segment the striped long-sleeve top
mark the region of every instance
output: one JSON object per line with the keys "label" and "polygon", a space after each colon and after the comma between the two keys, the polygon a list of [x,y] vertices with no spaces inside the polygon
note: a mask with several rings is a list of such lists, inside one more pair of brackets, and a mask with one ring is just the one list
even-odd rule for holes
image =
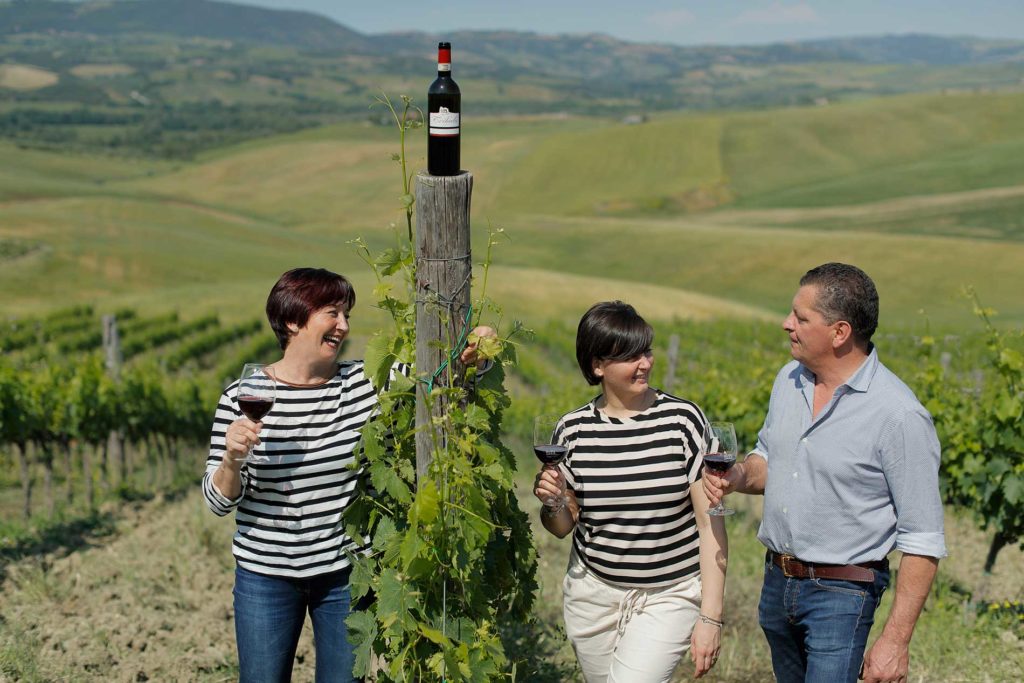
{"label": "striped long-sleeve top", "polygon": [[241,568],[265,575],[304,578],[341,570],[350,564],[345,552],[361,553],[367,550],[345,535],[342,514],[355,496],[362,471],[351,467],[361,430],[374,413],[378,404],[376,391],[364,373],[362,361],[340,362],[336,376],[317,386],[292,386],[278,382],[275,406],[264,419],[260,437],[262,442],[241,467],[242,491],[237,499],[228,499],[213,485],[212,476],[225,454],[225,436],[228,425],[243,416],[236,401],[237,380],[224,391],[219,401],[213,424],[210,450],[202,486],[209,509],[222,516],[236,509],[236,531],[233,542],[233,554]]}
{"label": "striped long-sleeve top", "polygon": [[658,391],[654,405],[632,418],[611,418],[596,408],[596,399],[563,417],[556,429],[556,439],[568,447],[568,456],[561,468],[582,509],[573,537],[574,550],[592,572],[609,583],[634,587],[664,586],[682,581],[699,574],[699,537],[689,489],[699,480],[709,432],[707,419],[696,404]]}

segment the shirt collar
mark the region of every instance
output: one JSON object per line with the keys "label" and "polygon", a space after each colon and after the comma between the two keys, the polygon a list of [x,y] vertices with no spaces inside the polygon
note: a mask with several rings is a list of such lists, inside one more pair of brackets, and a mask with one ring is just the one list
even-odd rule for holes
{"label": "shirt collar", "polygon": [[[843,384],[849,391],[862,392],[867,392],[879,365],[877,350],[875,346],[871,343],[869,354],[856,371]],[[801,386],[814,383],[815,377],[814,373],[804,365],[800,363],[800,380]]]}

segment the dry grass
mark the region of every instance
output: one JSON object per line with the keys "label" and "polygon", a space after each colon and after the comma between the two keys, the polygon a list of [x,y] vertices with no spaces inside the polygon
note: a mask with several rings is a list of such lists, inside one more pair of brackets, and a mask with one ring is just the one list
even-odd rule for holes
{"label": "dry grass", "polygon": [[59,80],[59,76],[54,72],[34,66],[15,64],[2,64],[0,68],[0,88],[23,91],[35,90],[55,85]]}
{"label": "dry grass", "polygon": [[[126,509],[114,536],[90,539],[90,547],[65,555],[60,552],[29,558],[9,567],[0,595],[4,620],[0,627],[0,661],[5,662],[2,671],[17,680],[61,680],[127,682],[142,681],[229,681],[237,678],[232,608],[233,564],[230,549],[233,519],[216,517],[207,511],[197,488],[179,500],[155,500]],[[307,629],[300,646],[294,680],[312,680],[311,640]],[[15,670],[12,653],[20,651],[19,670]]]}
{"label": "dry grass", "polygon": [[509,313],[530,321],[536,321],[554,318],[576,320],[582,312],[597,301],[619,299],[631,303],[648,319],[670,321],[674,319],[708,320],[714,318],[751,318],[774,321],[778,316],[772,312],[721,298],[669,287],[632,281],[580,275],[549,270],[501,266],[492,267],[488,285],[490,296],[502,305]]}
{"label": "dry grass", "polygon": [[[233,520],[208,513],[196,486],[180,498],[162,499],[121,508],[113,535],[88,537],[79,548],[26,558],[3,567],[0,590],[0,681],[196,681],[228,682],[237,678],[232,602],[233,566],[230,549]],[[951,557],[941,564],[941,578],[921,618],[912,645],[911,683],[1001,683],[1012,680],[1024,664],[1024,645],[1020,633],[976,621],[971,610],[952,604],[946,586],[952,581],[976,589],[987,538],[968,521],[952,514],[946,518]],[[764,551],[755,537],[760,499],[738,495],[730,504],[741,512],[727,521],[731,550],[726,602],[727,625],[719,664],[705,680],[721,683],[757,683],[771,679],[769,653],[755,616]],[[519,655],[529,654],[536,669],[520,679],[538,683],[578,680],[574,656],[561,628],[561,585],[570,541],[556,539],[534,523],[539,559],[539,591],[534,612],[539,622],[522,636]],[[1006,549],[988,586],[991,597],[1021,597],[1021,551]],[[300,640],[293,680],[311,680],[314,663],[309,625]],[[529,494],[533,462],[517,475],[519,503],[535,517],[538,504]],[[876,620],[875,637],[892,604],[889,590]],[[674,680],[690,680],[693,667],[684,659]],[[196,468],[201,467],[201,454],[196,454]]]}

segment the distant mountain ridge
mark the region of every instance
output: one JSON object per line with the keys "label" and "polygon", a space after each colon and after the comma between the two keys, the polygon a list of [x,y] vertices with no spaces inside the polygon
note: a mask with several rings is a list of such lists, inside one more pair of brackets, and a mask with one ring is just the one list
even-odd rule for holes
{"label": "distant mountain ridge", "polygon": [[44,0],[16,0],[0,4],[0,35],[22,33],[68,32],[101,35],[116,35],[128,33],[144,33],[286,45],[316,49],[336,48],[340,45],[356,50],[370,50],[373,46],[368,38],[325,17],[305,11],[277,10],[209,0],[135,0],[76,2],[64,2]]}
{"label": "distant mountain ridge", "polygon": [[0,0],[0,138],[35,148],[97,150],[188,159],[202,149],[358,117],[380,124],[380,113],[370,108],[384,90],[419,98],[434,75],[437,40],[450,40],[455,48],[456,71],[469,113],[506,116],[569,115],[613,117],[640,123],[656,112],[828,105],[850,99],[927,92],[950,94],[1024,90],[1024,41],[912,35],[832,39],[764,45],[696,46],[625,42],[603,34],[544,34],[509,31],[455,31],[442,35],[414,32],[367,35],[310,12],[265,9],[211,0],[117,0],[74,2],[51,0]]}
{"label": "distant mountain ridge", "polygon": [[[751,46],[704,45],[694,46],[628,42],[598,34],[569,34],[551,35],[513,31],[455,31],[444,36],[475,61],[496,68],[509,67],[511,62],[523,68],[541,68],[546,72],[571,71],[586,78],[612,74],[631,65],[652,70],[652,76],[681,65],[698,67],[720,61],[751,65],[837,61],[882,64],[949,66],[1024,61],[1024,41],[993,40],[973,37],[948,37],[914,34],[814,40]],[[284,45],[309,50],[388,57],[430,54],[440,36],[419,32],[364,35],[321,15],[304,11],[268,9],[212,0],[134,0],[71,2],[44,0],[15,0],[0,4],[0,35],[64,32],[110,36],[141,33]]]}

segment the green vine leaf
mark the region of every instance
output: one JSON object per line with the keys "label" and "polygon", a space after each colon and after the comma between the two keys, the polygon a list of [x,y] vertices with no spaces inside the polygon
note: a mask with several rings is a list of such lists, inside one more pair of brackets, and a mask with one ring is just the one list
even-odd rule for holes
{"label": "green vine leaf", "polygon": [[408,485],[388,463],[382,461],[374,463],[370,466],[371,483],[379,491],[384,491],[401,503],[408,504],[412,499],[412,494]]}
{"label": "green vine leaf", "polygon": [[350,577],[350,595],[353,603],[368,595],[373,587],[374,578],[371,572],[368,571],[368,563],[357,561],[353,561]]}
{"label": "green vine leaf", "polygon": [[402,540],[400,550],[400,554],[403,570],[408,573],[414,562],[426,553],[428,546],[421,537],[418,532],[417,528],[413,527],[407,531]]}
{"label": "green vine leaf", "polygon": [[416,605],[417,592],[409,589],[403,575],[395,569],[387,569],[381,574],[379,591],[377,597],[377,609],[378,617],[386,630],[385,634],[392,637],[406,630],[418,630],[416,621],[412,614],[412,608]]}
{"label": "green vine leaf", "polygon": [[466,408],[465,415],[465,422],[468,427],[473,430],[482,432],[487,430],[489,426],[490,415],[485,408],[477,405],[470,405]]}
{"label": "green vine leaf", "polygon": [[[396,272],[405,264],[405,260],[400,250],[396,248],[391,248],[384,251],[375,259],[374,263],[378,268],[381,275],[386,276],[392,275]],[[382,291],[378,288],[378,292]]]}
{"label": "green vine leaf", "polygon": [[395,341],[388,335],[378,332],[371,337],[367,344],[364,356],[364,369],[367,376],[379,391],[386,385],[392,366],[396,359],[392,349]]}
{"label": "green vine leaf", "polygon": [[355,646],[354,651],[355,660],[354,667],[354,673],[361,678],[369,675],[373,651],[373,644],[377,637],[377,622],[373,615],[367,612],[354,611],[350,614],[346,621],[349,642]]}
{"label": "green vine leaf", "polygon": [[1011,505],[1019,505],[1024,502],[1024,480],[1020,475],[1008,477],[1003,486],[1003,492],[1007,502]]}
{"label": "green vine leaf", "polygon": [[1001,422],[1015,422],[1021,418],[1022,408],[1022,403],[1020,397],[1004,394],[999,400],[994,409],[994,416]]}
{"label": "green vine leaf", "polygon": [[378,524],[373,539],[372,547],[376,550],[381,551],[385,550],[394,537],[397,535],[398,531],[393,521],[388,517],[383,517]]}
{"label": "green vine leaf", "polygon": [[432,628],[423,624],[419,624],[418,629],[421,634],[430,641],[437,644],[446,646],[450,643],[449,639],[445,637],[440,630]]}
{"label": "green vine leaf", "polygon": [[409,516],[409,522],[411,526],[424,525],[430,525],[437,519],[439,512],[439,492],[435,483],[429,479],[425,479],[419,482],[414,502],[410,509]]}

